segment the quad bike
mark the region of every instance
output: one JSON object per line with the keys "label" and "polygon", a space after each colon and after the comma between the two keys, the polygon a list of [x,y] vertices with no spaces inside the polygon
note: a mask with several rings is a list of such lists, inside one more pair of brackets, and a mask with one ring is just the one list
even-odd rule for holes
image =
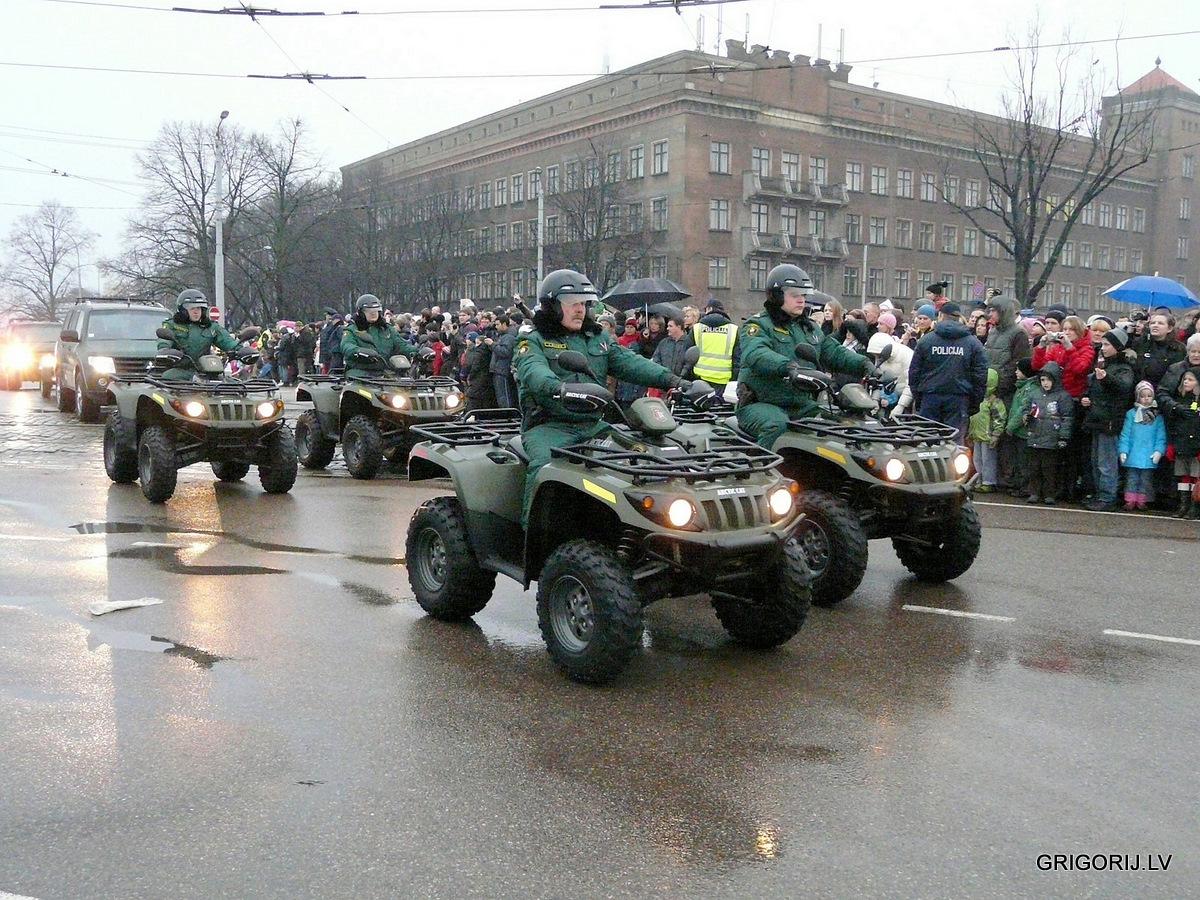
{"label": "quad bike", "polygon": [[[622,671],[642,643],[644,606],[661,598],[708,592],[721,624],[735,640],[750,647],[767,648],[787,642],[802,626],[810,603],[808,567],[799,546],[788,538],[796,523],[795,484],[778,473],[779,456],[731,433],[711,439],[703,451],[692,451],[671,436],[678,426],[662,400],[642,397],[623,414],[607,390],[591,382],[566,383],[560,398],[570,410],[607,414],[613,423],[603,436],[557,450],[537,475],[527,529],[520,524],[527,462],[515,410],[470,414],[459,422],[414,427],[421,438],[409,458],[409,481],[445,477],[452,481],[455,494],[427,501],[412,517],[407,536],[407,568],[416,600],[430,616],[460,621],[482,610],[492,595],[497,572],[528,586],[537,580],[537,614],[541,632],[552,658],[571,678],[588,683],[608,682]],[[590,374],[583,354],[565,350],[556,357],[569,372]]]}
{"label": "quad bike", "polygon": [[[330,465],[339,440],[348,472],[356,479],[373,479],[385,461],[401,467],[406,463],[409,452],[418,439],[412,431],[414,425],[446,421],[462,413],[464,398],[453,378],[441,376],[410,376],[410,361],[401,355],[386,361],[372,351],[365,351],[374,361],[378,375],[362,378],[349,378],[339,374],[302,376],[296,400],[312,402],[314,408],[301,414],[296,424],[296,441],[300,463],[310,469],[318,470]],[[419,353],[430,358],[434,351],[424,348]]]}
{"label": "quad bike", "polygon": [[[174,494],[179,468],[208,461],[220,481],[239,481],[256,465],[263,490],[274,495],[289,492],[297,476],[297,460],[293,433],[283,419],[284,406],[275,383],[268,379],[241,380],[224,374],[226,358],[216,354],[200,356],[196,363],[177,349],[160,351],[144,375],[118,375],[110,384],[116,403],[105,424],[103,451],[106,473],[114,482],[124,484],[139,480],[144,496],[152,502],[164,502]],[[166,369],[195,369],[191,380],[168,379],[161,376]],[[253,364],[258,354],[242,352],[237,359]],[[159,337],[171,338],[169,330],[159,329]]]}

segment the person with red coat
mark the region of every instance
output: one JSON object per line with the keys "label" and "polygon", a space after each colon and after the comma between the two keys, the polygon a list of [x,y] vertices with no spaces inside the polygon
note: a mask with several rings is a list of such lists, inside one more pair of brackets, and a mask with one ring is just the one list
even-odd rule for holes
{"label": "person with red coat", "polygon": [[[1032,359],[1033,370],[1039,371],[1049,362],[1055,362],[1062,370],[1062,386],[1075,402],[1076,421],[1082,421],[1086,411],[1080,403],[1087,392],[1089,378],[1095,366],[1096,351],[1085,323],[1078,316],[1066,315],[1057,320],[1053,310],[1046,315],[1047,332],[1034,349]],[[1082,429],[1075,429],[1069,446],[1063,455],[1064,469],[1062,479],[1065,491],[1071,500],[1076,500],[1092,492],[1090,435]],[[1061,320],[1061,330],[1052,329]]]}

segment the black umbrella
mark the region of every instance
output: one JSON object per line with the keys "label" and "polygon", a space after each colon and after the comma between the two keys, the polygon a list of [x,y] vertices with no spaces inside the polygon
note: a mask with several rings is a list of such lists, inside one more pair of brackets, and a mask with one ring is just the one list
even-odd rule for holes
{"label": "black umbrella", "polygon": [[652,278],[642,278],[619,282],[601,298],[604,302],[620,310],[627,311],[639,307],[648,307],[654,304],[677,302],[691,296],[683,287],[666,279]]}
{"label": "black umbrella", "polygon": [[816,307],[823,307],[832,301],[836,301],[836,298],[829,294],[818,290],[815,290],[806,296],[806,304]]}
{"label": "black umbrella", "polygon": [[649,315],[657,315],[669,320],[674,317],[681,318],[683,314],[682,309],[676,304],[668,302],[661,302],[649,306],[647,311]]}

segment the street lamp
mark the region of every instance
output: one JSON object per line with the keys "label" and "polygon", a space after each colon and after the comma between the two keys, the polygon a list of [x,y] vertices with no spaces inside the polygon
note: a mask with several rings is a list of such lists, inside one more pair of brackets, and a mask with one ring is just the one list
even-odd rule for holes
{"label": "street lamp", "polygon": [[[539,165],[534,171],[537,178],[538,193],[537,200],[538,215],[537,224],[537,282],[539,286],[543,278],[544,258],[544,201],[545,189],[542,178],[542,169]],[[536,286],[534,291],[536,294]]]}
{"label": "street lamp", "polygon": [[214,268],[215,296],[214,300],[221,322],[225,321],[223,227],[223,196],[224,192],[223,149],[221,138],[221,126],[230,113],[224,109],[220,114],[216,130],[215,143],[216,160],[215,171],[216,205],[215,230],[215,264]]}

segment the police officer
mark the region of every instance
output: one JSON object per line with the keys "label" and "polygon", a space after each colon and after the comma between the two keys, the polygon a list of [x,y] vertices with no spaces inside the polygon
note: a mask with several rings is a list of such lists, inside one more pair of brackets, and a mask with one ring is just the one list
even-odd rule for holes
{"label": "police officer", "polygon": [[[584,275],[566,268],[548,273],[539,284],[537,309],[530,330],[520,329],[514,360],[522,413],[522,441],[528,460],[521,523],[527,524],[537,472],[551,460],[551,450],[579,443],[602,434],[607,428],[600,412],[576,412],[568,409],[562,400],[565,388],[572,383],[586,382],[603,387],[610,373],[622,381],[665,389],[691,386],[687,380],[623,347],[589,315],[589,301],[595,301],[598,292]],[[586,356],[592,375],[569,372],[558,364],[558,355],[567,350],[577,351]]]}
{"label": "police officer", "polygon": [[[199,357],[211,353],[213,346],[231,355],[240,348],[240,343],[220,325],[211,321],[208,314],[209,304],[203,292],[195,289],[187,289],[179,293],[176,302],[177,310],[173,318],[164,321],[162,328],[172,332],[172,339],[159,337],[157,349],[176,349],[185,354],[198,366]],[[171,380],[191,380],[194,371],[185,368],[170,368],[161,377]]]}
{"label": "police officer", "polygon": [[768,450],[786,429],[789,419],[818,415],[822,411],[810,392],[798,390],[794,383],[804,380],[805,372],[815,370],[812,363],[796,356],[796,347],[805,343],[812,347],[822,370],[840,372],[860,377],[874,372],[875,368],[868,359],[845,348],[833,337],[824,333],[807,315],[806,296],[813,291],[812,281],[804,270],[792,264],[780,264],[767,273],[766,298],[763,311],[747,320],[740,337],[739,424]]}
{"label": "police officer", "polygon": [[955,428],[959,433],[959,443],[964,442],[969,417],[977,411],[986,391],[988,366],[986,353],[982,344],[960,320],[960,307],[952,302],[946,302],[941,308],[938,322],[931,333],[923,337],[916,346],[909,371],[909,381],[918,414]]}
{"label": "police officer", "polygon": [[402,355],[411,359],[417,352],[417,348],[404,340],[396,329],[384,321],[382,303],[374,294],[363,294],[357,299],[353,324],[346,327],[341,339],[340,350],[347,366],[346,374],[347,378],[367,378],[378,375],[382,371],[384,362],[394,355]]}

